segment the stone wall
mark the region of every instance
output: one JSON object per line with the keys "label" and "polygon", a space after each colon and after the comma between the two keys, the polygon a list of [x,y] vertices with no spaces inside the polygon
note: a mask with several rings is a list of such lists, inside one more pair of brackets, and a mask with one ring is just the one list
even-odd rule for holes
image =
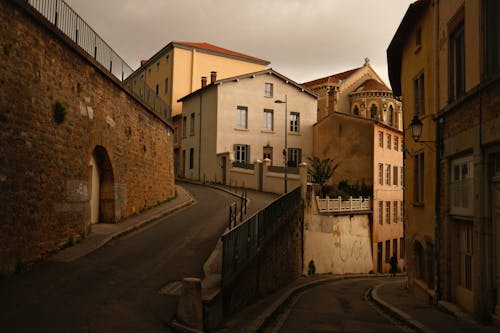
{"label": "stone wall", "polygon": [[173,169],[172,128],[168,123],[158,118],[128,92],[124,86],[70,40],[22,2],[2,0],[0,4],[0,127],[0,223],[0,270],[12,270],[16,264],[34,261],[68,243],[82,238],[91,231],[90,216],[91,209],[90,198],[93,189],[91,185],[91,160],[99,172],[100,186],[99,221],[116,222],[175,195]]}

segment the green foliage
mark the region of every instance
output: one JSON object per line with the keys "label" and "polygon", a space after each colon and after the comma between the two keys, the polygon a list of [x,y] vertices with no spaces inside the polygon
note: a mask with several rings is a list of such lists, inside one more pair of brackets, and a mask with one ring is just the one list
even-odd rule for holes
{"label": "green foliage", "polygon": [[334,164],[334,160],[330,158],[322,159],[316,156],[307,157],[309,161],[308,174],[313,177],[313,182],[323,187],[328,180],[332,177],[339,164],[338,163]]}
{"label": "green foliage", "polygon": [[355,184],[349,184],[347,180],[340,181],[336,188],[329,186],[324,186],[322,190],[324,195],[334,198],[335,197],[342,197],[343,199],[347,199],[350,197],[356,198],[359,197],[373,197],[373,186],[365,184],[364,178],[360,186],[358,182]]}
{"label": "green foliage", "polygon": [[55,121],[57,125],[59,125],[64,122],[64,121],[66,117],[66,112],[67,114],[66,108],[59,102],[54,103],[53,112],[54,121]]}

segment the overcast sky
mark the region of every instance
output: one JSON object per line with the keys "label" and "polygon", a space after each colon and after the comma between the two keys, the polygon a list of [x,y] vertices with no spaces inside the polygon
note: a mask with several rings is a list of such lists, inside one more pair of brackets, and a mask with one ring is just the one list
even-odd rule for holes
{"label": "overcast sky", "polygon": [[415,0],[65,0],[134,70],[138,67],[141,59],[148,59],[171,41],[205,42],[270,61],[273,69],[300,83],[361,66],[367,56],[372,66],[387,84],[386,49],[408,7]]}

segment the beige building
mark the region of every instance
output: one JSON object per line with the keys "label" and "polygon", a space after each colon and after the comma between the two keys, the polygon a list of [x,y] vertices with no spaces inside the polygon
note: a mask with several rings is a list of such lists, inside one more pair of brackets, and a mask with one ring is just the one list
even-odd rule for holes
{"label": "beige building", "polygon": [[172,41],[146,61],[141,61],[141,67],[127,78],[127,82],[132,84],[133,89],[138,91],[140,95],[147,94],[156,94],[170,106],[173,116],[182,113],[182,104],[176,101],[182,97],[187,95],[201,87],[200,76],[208,77],[215,71],[220,79],[257,71],[265,69],[271,63],[268,61],[203,42],[190,42]]}
{"label": "beige building", "polygon": [[405,188],[407,219],[408,276],[410,289],[414,294],[434,299],[452,301],[484,320],[499,319],[500,311],[500,206],[499,166],[500,162],[500,118],[498,114],[500,107],[500,26],[497,21],[500,16],[500,4],[495,0],[482,0],[427,1],[421,0],[412,4],[405,15],[387,51],[390,77],[395,94],[402,95],[405,101],[405,128],[414,129],[405,133],[405,142],[407,151],[406,176],[408,187]]}
{"label": "beige building", "polygon": [[363,184],[372,188],[373,208],[371,227],[373,270],[379,272],[389,272],[389,259],[394,254],[399,260],[399,267],[403,270],[405,254],[401,208],[403,204],[402,180],[401,176],[403,168],[402,123],[402,114],[401,103],[393,97],[392,93],[373,70],[367,60],[362,67],[309,82],[303,84],[319,95],[318,122],[314,127],[314,155],[322,158],[331,157],[339,164],[331,180],[331,185],[338,187],[340,182],[347,181],[351,186]]}
{"label": "beige building", "polygon": [[[256,163],[261,162],[270,168],[268,177],[281,178],[277,183],[277,188],[267,190],[278,193],[283,193],[283,183],[285,136],[287,144],[288,176],[299,184],[298,166],[306,157],[312,154],[313,132],[313,125],[316,121],[317,96],[300,85],[271,69],[265,70],[220,80],[213,79],[209,84],[179,100],[183,105],[183,122],[185,123],[182,144],[183,176],[190,179],[231,184],[246,182],[244,187],[262,189],[272,179],[256,179]],[[277,105],[276,100],[287,101]]]}

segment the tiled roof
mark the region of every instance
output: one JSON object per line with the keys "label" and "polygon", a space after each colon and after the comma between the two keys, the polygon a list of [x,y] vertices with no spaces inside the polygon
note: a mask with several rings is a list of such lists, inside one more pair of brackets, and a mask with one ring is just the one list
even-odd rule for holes
{"label": "tiled roof", "polygon": [[325,77],[311,81],[302,84],[307,87],[311,87],[319,84],[330,83],[338,83],[342,80],[344,80],[348,78],[355,72],[361,68],[356,68],[347,71]]}
{"label": "tiled roof", "polygon": [[171,42],[175,45],[175,44],[209,51],[217,53],[246,59],[267,64],[271,64],[269,61],[254,57],[241,53],[230,50],[214,45],[204,42],[192,42],[175,41]]}
{"label": "tiled roof", "polygon": [[365,81],[359,86],[359,87],[355,89],[355,92],[368,91],[391,91],[391,89],[389,88],[383,83],[373,79],[369,79]]}

